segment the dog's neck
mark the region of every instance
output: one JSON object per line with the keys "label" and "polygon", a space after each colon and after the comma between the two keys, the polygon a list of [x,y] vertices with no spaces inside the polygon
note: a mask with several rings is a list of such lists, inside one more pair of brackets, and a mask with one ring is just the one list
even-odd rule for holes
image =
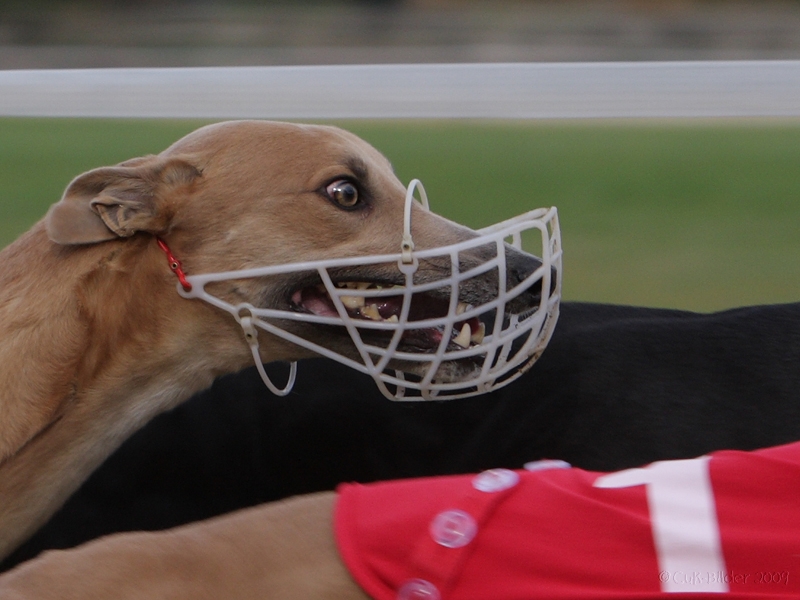
{"label": "dog's neck", "polygon": [[242,352],[241,364],[218,364],[220,354],[206,350],[215,340],[199,343],[199,337],[214,334],[201,330],[204,317],[186,318],[187,312],[208,310],[182,298],[175,292],[175,280],[151,236],[70,249],[49,242],[41,223],[0,254],[0,435],[0,558],[8,554],[14,547],[35,531],[124,439],[158,413],[172,407],[209,384],[218,373],[240,369],[247,361],[247,352]]}

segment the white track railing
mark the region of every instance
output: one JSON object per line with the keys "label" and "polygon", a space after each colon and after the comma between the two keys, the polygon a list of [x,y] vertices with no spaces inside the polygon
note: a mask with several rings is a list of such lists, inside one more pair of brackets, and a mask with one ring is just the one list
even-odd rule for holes
{"label": "white track railing", "polygon": [[0,71],[0,116],[193,118],[347,119],[358,118],[611,118],[732,117],[800,117],[800,61],[699,61],[683,62],[458,64],[135,69],[43,70]]}

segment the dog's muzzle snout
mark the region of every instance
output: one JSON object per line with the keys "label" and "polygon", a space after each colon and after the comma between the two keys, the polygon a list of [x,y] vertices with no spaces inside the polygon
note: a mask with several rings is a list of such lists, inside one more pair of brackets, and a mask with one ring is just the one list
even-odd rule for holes
{"label": "dog's muzzle snout", "polygon": [[[537,272],[543,268],[542,260],[537,257],[509,248],[506,252],[506,289],[522,288],[520,295],[511,300],[508,305],[508,310],[513,313],[523,313],[537,307],[542,297],[542,277],[537,277]],[[555,268],[551,266],[550,289],[548,294],[553,292],[557,279]]]}
{"label": "dog's muzzle snout", "polygon": [[[281,265],[223,273],[188,276],[192,290],[178,289],[185,298],[200,298],[230,313],[249,333],[248,342],[262,378],[274,393],[282,395],[290,391],[273,386],[261,364],[255,327],[372,376],[385,396],[402,400],[449,399],[485,393],[516,379],[544,350],[557,320],[561,289],[561,241],[556,208],[538,209],[476,232],[475,237],[447,246],[415,250],[411,236],[410,207],[415,187],[425,201],[424,191],[416,180],[410,185],[406,199],[403,246],[397,254],[352,257]],[[293,307],[259,307],[245,303],[234,306],[204,290],[207,283],[301,273],[305,282],[313,272],[320,282],[292,293]],[[521,233],[539,233],[542,254],[538,258],[521,251]],[[356,273],[385,273],[388,284],[360,279]],[[432,273],[424,265],[450,265]],[[354,280],[342,279],[347,272],[354,273]],[[349,337],[350,344],[343,343],[341,337]]]}

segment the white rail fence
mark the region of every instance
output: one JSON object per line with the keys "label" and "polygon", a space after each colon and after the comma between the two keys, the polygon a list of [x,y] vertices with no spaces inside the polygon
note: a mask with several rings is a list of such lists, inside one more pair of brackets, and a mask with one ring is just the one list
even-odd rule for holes
{"label": "white rail fence", "polygon": [[341,119],[364,118],[495,118],[499,119],[596,118],[747,117],[800,117],[800,61],[699,61],[689,62],[449,64],[131,69],[42,70],[0,71],[0,116],[56,117]]}

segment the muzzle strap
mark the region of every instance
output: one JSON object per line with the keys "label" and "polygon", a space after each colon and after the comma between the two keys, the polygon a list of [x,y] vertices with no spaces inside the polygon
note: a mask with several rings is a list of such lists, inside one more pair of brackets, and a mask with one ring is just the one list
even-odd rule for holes
{"label": "muzzle strap", "polygon": [[404,212],[404,224],[403,237],[401,245],[401,262],[408,265],[413,263],[413,256],[414,244],[411,232],[411,208],[414,201],[414,193],[415,189],[419,189],[420,200],[425,209],[429,210],[429,205],[426,192],[419,179],[413,179],[408,186],[405,199]]}
{"label": "muzzle strap", "polygon": [[[284,396],[290,394],[296,379],[297,365],[296,361],[290,362],[290,371],[287,383],[282,389],[276,386],[270,379],[260,358],[257,329],[253,323],[253,315],[246,307],[242,307],[235,316],[243,330],[245,338],[250,348],[257,369],[262,380],[271,392],[278,396]],[[161,237],[156,237],[158,246],[167,256],[169,267],[176,275],[185,293],[191,293],[193,286],[188,280],[180,262],[173,254],[166,242]]]}
{"label": "muzzle strap", "polygon": [[183,289],[188,292],[192,290],[192,284],[187,280],[185,272],[183,270],[181,262],[175,257],[166,243],[162,238],[156,237],[159,248],[166,254],[170,268],[176,275]]}
{"label": "muzzle strap", "polygon": [[246,309],[240,309],[238,319],[239,323],[242,328],[247,342],[249,346],[258,372],[262,380],[271,392],[278,396],[285,396],[290,393],[295,383],[297,370],[297,362],[293,360],[290,364],[290,368],[289,377],[286,385],[282,388],[277,387],[271,380],[267,374],[260,356],[258,340],[258,332],[256,327],[253,323],[253,315]]}

